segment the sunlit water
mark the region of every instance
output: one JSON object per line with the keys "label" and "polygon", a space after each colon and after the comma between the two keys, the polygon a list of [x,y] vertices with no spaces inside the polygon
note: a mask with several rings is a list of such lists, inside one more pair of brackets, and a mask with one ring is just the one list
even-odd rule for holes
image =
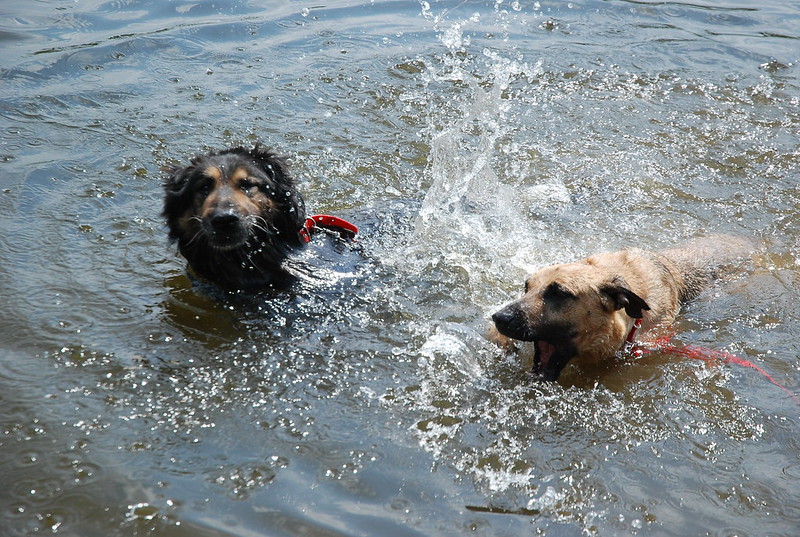
{"label": "sunlit water", "polygon": [[[524,274],[538,266],[632,245],[654,249],[705,233],[722,232],[763,238],[766,246],[751,271],[708,291],[686,308],[676,326],[676,342],[730,352],[761,367],[790,392],[800,393],[798,214],[800,13],[797,6],[763,0],[755,3],[535,2],[334,2],[323,6],[301,2],[46,2],[0,7],[0,105],[1,452],[0,528],[3,534],[216,536],[272,535],[797,535],[800,512],[799,405],[758,371],[728,363],[710,364],[664,353],[625,359],[601,371],[567,370],[558,383],[540,384],[530,376],[530,354],[505,355],[484,339],[490,313],[519,294]],[[310,275],[295,290],[275,296],[223,296],[191,285],[160,220],[162,167],[204,150],[260,140],[287,154],[311,212],[330,212],[354,220],[363,230],[356,245],[321,236],[292,262]]]}

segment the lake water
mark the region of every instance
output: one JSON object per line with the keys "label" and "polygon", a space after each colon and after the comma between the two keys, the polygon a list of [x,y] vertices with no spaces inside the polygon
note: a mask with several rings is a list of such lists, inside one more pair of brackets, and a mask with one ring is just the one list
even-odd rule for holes
{"label": "lake water", "polygon": [[[535,267],[629,246],[659,248],[714,231],[756,237],[767,245],[750,271],[708,291],[685,309],[677,323],[675,342],[731,353],[757,366],[790,392],[800,395],[800,5],[776,0],[672,2],[626,1],[274,1],[39,0],[0,4],[0,532],[5,536],[519,536],[524,535],[797,536],[800,532],[800,405],[755,368],[663,354],[624,360],[601,372],[567,370],[558,383],[537,383],[524,357],[506,356],[483,338],[493,310],[519,295],[524,275]],[[362,227],[357,249],[320,236],[301,257],[317,270],[315,279],[277,297],[216,297],[193,287],[160,219],[162,168],[208,149],[257,141],[286,154],[311,212],[341,215]]]}

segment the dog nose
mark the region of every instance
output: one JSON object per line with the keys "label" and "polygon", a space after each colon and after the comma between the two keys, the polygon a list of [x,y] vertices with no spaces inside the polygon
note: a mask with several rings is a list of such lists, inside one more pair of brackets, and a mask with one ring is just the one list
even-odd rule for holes
{"label": "dog nose", "polygon": [[498,311],[492,315],[492,319],[495,324],[499,326],[506,326],[510,325],[513,321],[515,316],[515,311],[508,307],[506,307]]}
{"label": "dog nose", "polygon": [[498,331],[502,334],[513,339],[527,341],[531,339],[531,335],[530,328],[526,320],[526,316],[518,303],[512,303],[493,314],[492,318]]}
{"label": "dog nose", "polygon": [[224,212],[222,213],[218,213],[213,215],[210,220],[211,225],[216,229],[223,230],[234,228],[239,224],[239,216],[231,212]]}

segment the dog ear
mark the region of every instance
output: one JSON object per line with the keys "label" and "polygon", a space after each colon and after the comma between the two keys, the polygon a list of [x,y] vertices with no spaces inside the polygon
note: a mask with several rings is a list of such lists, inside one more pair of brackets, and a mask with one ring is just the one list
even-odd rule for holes
{"label": "dog ear", "polygon": [[600,292],[610,298],[613,310],[618,310],[624,308],[628,316],[638,319],[643,317],[643,311],[650,310],[649,306],[643,299],[630,289],[626,281],[620,275],[613,278],[610,282],[600,287]]}
{"label": "dog ear", "polygon": [[260,167],[278,186],[282,186],[290,188],[294,187],[294,181],[283,158],[279,156],[269,149],[259,144],[255,144],[253,148],[245,151],[252,158],[254,163]]}
{"label": "dog ear", "polygon": [[178,194],[183,190],[186,185],[191,174],[190,170],[193,166],[182,167],[172,165],[174,166],[165,166],[161,168],[161,171],[166,173],[167,175],[163,182],[163,186],[166,192]]}

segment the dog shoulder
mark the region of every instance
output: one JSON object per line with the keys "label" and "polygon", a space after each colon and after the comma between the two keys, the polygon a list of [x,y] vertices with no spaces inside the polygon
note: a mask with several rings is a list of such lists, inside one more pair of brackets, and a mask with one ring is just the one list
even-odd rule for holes
{"label": "dog shoulder", "polygon": [[683,280],[682,301],[690,300],[695,297],[714,281],[722,279],[742,269],[748,260],[751,260],[759,248],[759,244],[754,240],[744,237],[720,234],[716,234],[693,239],[680,246],[660,251],[659,254],[673,264]]}

